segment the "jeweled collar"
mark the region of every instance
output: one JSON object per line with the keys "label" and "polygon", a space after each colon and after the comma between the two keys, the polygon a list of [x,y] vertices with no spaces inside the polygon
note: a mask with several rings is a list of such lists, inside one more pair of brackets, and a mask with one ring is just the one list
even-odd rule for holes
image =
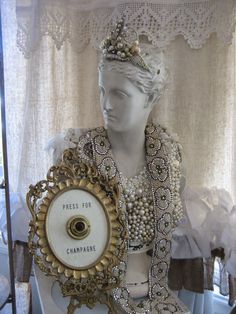
{"label": "jeweled collar", "polygon": [[[167,281],[170,256],[171,241],[173,226],[173,215],[175,211],[181,209],[181,205],[179,193],[180,169],[179,165],[180,159],[179,150],[178,146],[167,133],[165,129],[156,124],[148,124],[145,130],[146,164],[151,185],[154,206],[155,220],[155,234],[153,251],[150,269],[149,270],[149,295],[147,300],[137,305],[130,297],[125,284],[125,277],[127,257],[121,263],[119,267],[124,279],[122,287],[114,290],[113,294],[114,300],[121,306],[126,313],[147,313],[154,309],[158,312],[158,306],[162,304],[169,305],[172,301],[172,306],[177,307],[173,303],[173,299],[169,290]],[[120,182],[119,172],[113,157],[109,140],[106,131],[103,127],[99,127],[90,131],[88,135],[92,145],[93,154],[93,160],[99,171],[105,178],[110,179],[116,178],[117,182]],[[120,210],[124,210],[122,194],[120,200]]]}

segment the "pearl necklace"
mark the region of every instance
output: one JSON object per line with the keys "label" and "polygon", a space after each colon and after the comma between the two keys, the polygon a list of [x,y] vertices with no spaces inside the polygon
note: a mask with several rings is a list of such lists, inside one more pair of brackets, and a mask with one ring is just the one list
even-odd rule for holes
{"label": "pearl necklace", "polygon": [[141,249],[145,245],[147,245],[151,243],[154,237],[154,210],[150,184],[148,179],[147,170],[145,166],[142,171],[137,175],[130,178],[125,178],[120,172],[121,184],[122,186],[126,209],[128,216],[129,238],[129,247],[133,250]]}

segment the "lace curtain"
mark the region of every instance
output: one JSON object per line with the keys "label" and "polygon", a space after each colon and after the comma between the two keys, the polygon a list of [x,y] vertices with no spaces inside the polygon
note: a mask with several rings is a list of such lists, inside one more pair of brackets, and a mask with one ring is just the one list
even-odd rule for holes
{"label": "lace curtain", "polygon": [[[102,124],[97,85],[97,67],[99,56],[98,51],[94,49],[107,30],[106,26],[111,24],[121,13],[125,12],[127,20],[134,24],[139,34],[146,34],[156,47],[163,47],[167,65],[170,72],[170,80],[167,92],[153,111],[153,117],[168,128],[171,132],[177,133],[184,149],[184,155],[188,186],[215,186],[226,189],[235,197],[236,169],[236,132],[235,81],[235,38],[231,38],[234,22],[233,1],[179,1],[175,0],[161,1],[154,1],[150,4],[130,1],[130,6],[120,2],[115,9],[113,0],[106,9],[106,1],[102,1],[103,9],[96,8],[98,1],[56,1],[63,4],[63,10],[53,17],[44,5],[45,1],[40,1],[40,7],[29,6],[29,1],[24,0],[24,6],[17,7],[18,27],[15,12],[15,0],[2,0],[2,12],[4,36],[5,79],[10,180],[12,189],[21,193],[23,199],[29,186],[44,178],[52,160],[45,150],[48,140],[66,128],[91,127]],[[72,14],[71,8],[79,3],[85,9],[74,23],[77,11]],[[144,12],[146,17],[151,16],[152,25],[146,25],[140,12]],[[35,14],[35,23],[29,21],[29,11]],[[67,11],[71,14],[68,18],[61,13]],[[46,1],[52,8],[55,1]],[[167,11],[167,5],[172,6],[172,11]],[[23,53],[16,47],[17,41]],[[156,20],[161,21],[156,29]],[[232,41],[231,45],[225,44]]]}
{"label": "lace curtain", "polygon": [[125,18],[125,23],[136,31],[138,35],[146,35],[155,47],[164,48],[179,35],[183,35],[192,48],[201,48],[213,31],[216,32],[219,39],[225,43],[230,43],[232,39],[232,33],[234,26],[234,16],[235,0],[148,0],[131,0],[127,1],[121,0],[82,0],[17,0],[18,31],[17,36],[17,41],[18,45],[26,57],[31,56],[33,51],[37,49],[42,39],[45,35],[49,35],[54,41],[58,49],[61,48],[65,41],[68,41],[76,52],[81,52],[90,42],[96,49],[104,37],[108,35],[111,28],[120,17]]}

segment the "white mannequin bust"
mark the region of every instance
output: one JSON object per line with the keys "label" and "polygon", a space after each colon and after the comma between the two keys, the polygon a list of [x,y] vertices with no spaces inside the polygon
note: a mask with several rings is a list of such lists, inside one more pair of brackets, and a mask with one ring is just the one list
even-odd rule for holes
{"label": "white mannequin bust", "polygon": [[[155,67],[155,72],[151,73],[143,71],[131,64],[126,62],[125,63],[110,61],[102,61],[99,67],[99,77],[100,99],[105,126],[111,146],[114,159],[118,169],[126,178],[134,177],[145,166],[145,129],[150,113],[160,97],[164,89],[167,78],[167,73],[162,63],[160,63],[160,59],[155,60],[148,54],[149,63]],[[130,294],[134,298],[141,298],[147,296],[148,292],[148,274],[150,266],[151,258],[146,252],[136,252],[132,253],[128,253],[128,260],[126,276],[126,281]],[[157,75],[157,65],[159,65],[159,72]]]}
{"label": "white mannequin bust", "polygon": [[[148,49],[148,54],[147,59],[152,71],[151,72],[145,71],[127,62],[124,63],[112,61],[102,60],[99,66],[99,77],[100,103],[103,115],[104,123],[112,149],[112,153],[118,169],[126,178],[135,177],[145,165],[145,129],[151,112],[164,90],[167,80],[167,72],[161,60],[162,55],[157,53],[155,60]],[[151,260],[151,256],[147,255],[146,251],[128,252],[128,259],[126,275],[126,283],[131,296],[135,299],[147,296],[148,292],[148,276]],[[60,288],[55,283],[52,287],[52,296],[55,303],[62,309],[66,309],[66,303],[60,295]]]}
{"label": "white mannequin bust", "polygon": [[[150,71],[146,71],[135,65],[130,62],[125,62],[109,61],[103,58],[99,66],[99,76],[100,102],[104,119],[104,123],[111,149],[112,154],[118,170],[124,178],[133,178],[139,174],[146,164],[145,129],[151,112],[154,106],[158,101],[164,90],[167,80],[167,72],[161,60],[160,56],[156,54],[155,59],[150,53],[145,55],[145,60],[148,64]],[[146,249],[134,251],[128,251],[127,267],[126,272],[126,286],[130,293],[130,296],[134,299],[138,299],[146,297],[149,291],[149,271],[151,264],[151,256],[148,255]],[[52,287],[50,283],[51,291],[47,292],[51,295],[54,302],[61,310],[65,311],[67,302],[61,295],[59,287],[55,283]],[[97,306],[92,310],[86,310],[90,313],[107,313],[106,307],[98,308]],[[40,274],[37,281],[42,280],[42,276]]]}

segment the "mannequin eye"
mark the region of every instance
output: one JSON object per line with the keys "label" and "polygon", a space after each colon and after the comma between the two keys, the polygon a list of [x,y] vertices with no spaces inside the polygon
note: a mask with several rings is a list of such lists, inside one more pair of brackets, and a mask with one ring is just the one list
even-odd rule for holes
{"label": "mannequin eye", "polygon": [[118,90],[113,90],[113,94],[118,97],[128,97],[128,93],[127,95],[124,91],[120,90],[116,89]]}

